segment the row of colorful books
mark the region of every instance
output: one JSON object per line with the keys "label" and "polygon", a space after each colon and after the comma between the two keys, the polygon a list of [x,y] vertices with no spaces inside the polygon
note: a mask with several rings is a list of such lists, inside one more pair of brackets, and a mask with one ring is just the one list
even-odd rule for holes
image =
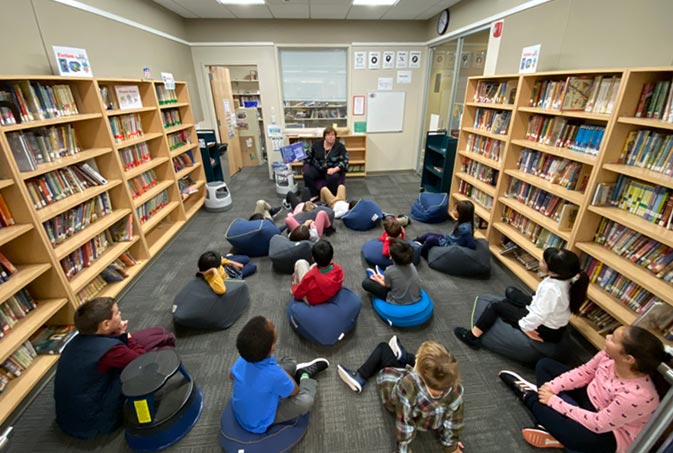
{"label": "row of colorful books", "polygon": [[6,334],[21,320],[25,318],[28,313],[37,308],[37,303],[27,289],[24,288],[16,293],[0,304],[0,339]]}
{"label": "row of colorful books", "polygon": [[115,143],[119,143],[141,137],[144,135],[140,115],[136,113],[134,114],[122,115],[110,117],[109,120],[113,136]]}
{"label": "row of colorful books", "polygon": [[87,162],[55,170],[44,174],[26,181],[26,186],[33,204],[38,210],[75,194],[80,193],[91,187],[107,184],[107,180],[100,174],[93,158]]}
{"label": "row of colorful books", "polygon": [[113,242],[117,243],[120,242],[130,242],[133,238],[133,218],[130,213],[128,216],[120,220],[113,225],[108,230],[111,236]]}
{"label": "row of colorful books", "polygon": [[55,247],[96,221],[111,213],[112,209],[108,193],[105,192],[69,210],[54,217],[43,223],[43,226],[52,246]]}
{"label": "row of colorful books", "polygon": [[193,161],[187,152],[173,158],[173,162],[174,170],[176,173],[185,168],[193,166]]}
{"label": "row of colorful books", "polygon": [[154,169],[151,169],[127,181],[127,184],[131,193],[133,199],[137,198],[141,195],[157,185],[158,182],[156,173]]}
{"label": "row of colorful books", "polygon": [[512,115],[512,111],[498,111],[490,109],[477,108],[473,127],[477,129],[485,130],[491,133],[501,135],[506,135]]}
{"label": "row of colorful books", "polygon": [[161,111],[163,123],[163,127],[166,128],[182,124],[179,109],[170,109]]}
{"label": "row of colorful books", "polygon": [[539,80],[535,82],[529,102],[529,106],[562,111],[582,111],[601,114],[610,114],[613,110],[621,82],[621,78],[617,76],[570,76],[563,80]]}
{"label": "row of colorful books", "polygon": [[636,264],[647,269],[658,277],[668,282],[673,279],[673,249],[651,238],[609,219],[602,218],[593,241]]}
{"label": "row of colorful books", "polygon": [[478,81],[476,89],[473,98],[473,102],[504,104],[513,104],[517,86],[518,80],[514,79],[506,82],[488,81]]}
{"label": "row of colorful books", "polygon": [[600,148],[605,131],[605,127],[593,125],[584,124],[580,121],[570,120],[560,117],[551,117],[539,115],[530,115],[528,121],[527,129],[524,139],[559,148],[564,148],[579,152],[596,156]]}
{"label": "row of colorful books", "polygon": [[494,187],[497,183],[499,172],[491,167],[470,159],[464,157],[461,167],[461,171],[468,174],[473,177]]}
{"label": "row of colorful books", "polygon": [[5,282],[9,280],[11,276],[17,272],[17,269],[4,254],[0,252],[0,284]]}
{"label": "row of colorful books", "polygon": [[82,245],[76,250],[61,260],[60,263],[67,279],[71,280],[80,272],[91,265],[96,259],[102,255],[113,242],[110,232],[106,230]]}
{"label": "row of colorful books", "polygon": [[493,160],[499,162],[504,150],[504,141],[499,140],[474,134],[468,134],[466,145],[466,150],[483,156]]}
{"label": "row of colorful books", "polygon": [[199,192],[194,186],[195,182],[190,175],[186,175],[177,180],[179,190],[185,200],[189,195]]}
{"label": "row of colorful books", "polygon": [[184,130],[168,135],[167,138],[170,150],[174,150],[188,144],[192,144],[191,140],[190,135],[186,130]]}
{"label": "row of colorful books", "polygon": [[545,216],[551,218],[559,223],[559,230],[571,229],[574,219],[567,218],[565,222],[561,222],[561,219],[573,215],[570,211],[574,210],[576,216],[577,206],[564,200],[537,187],[514,178],[512,178],[505,196],[508,198],[514,199],[539,212]]}
{"label": "row of colorful books", "polygon": [[60,158],[78,153],[81,149],[78,143],[75,130],[70,124],[66,125],[39,128],[26,131],[12,132],[6,135],[11,150],[20,171],[25,172],[36,170],[39,165],[48,162],[52,162]]}
{"label": "row of colorful books", "polygon": [[480,206],[486,209],[490,210],[493,205],[493,197],[474,187],[468,183],[463,180],[461,180],[459,184],[458,192],[468,197],[474,202]]}
{"label": "row of colorful books", "polygon": [[11,356],[6,359],[0,366],[0,392],[5,390],[9,382],[13,379],[18,377],[30,366],[37,354],[30,341],[26,341],[13,352]]}
{"label": "row of colorful books", "polygon": [[178,101],[177,95],[175,90],[166,88],[164,84],[156,84],[155,86],[158,99],[160,105],[164,105],[171,104],[179,102]]}
{"label": "row of colorful books", "polygon": [[610,333],[620,326],[621,326],[621,323],[612,317],[609,313],[605,312],[602,308],[590,300],[586,300],[580,307],[579,316],[588,320],[593,326],[597,333],[603,336]]}
{"label": "row of colorful books", "polygon": [[671,228],[671,216],[673,213],[673,200],[669,203],[671,199],[671,190],[665,187],[643,182],[624,175],[620,175],[617,180],[610,199],[610,204],[621,209],[639,216],[650,222],[658,224],[667,228]]}
{"label": "row of colorful books", "polygon": [[661,301],[656,301],[646,306],[643,310],[632,324],[662,334],[666,340],[673,341],[673,307],[665,302]]}
{"label": "row of colorful books", "polygon": [[38,355],[49,355],[62,353],[65,347],[78,333],[74,325],[51,325],[42,327],[31,336],[30,342]]}
{"label": "row of colorful books", "polygon": [[130,147],[126,147],[119,150],[119,155],[125,171],[139,166],[151,160],[152,158],[147,142],[141,142]]}
{"label": "row of colorful books", "polygon": [[15,219],[14,219],[4,198],[0,192],[0,228],[7,227],[11,226],[15,224]]}
{"label": "row of colorful books", "polygon": [[520,154],[517,166],[521,171],[540,177],[552,183],[570,190],[584,191],[587,187],[590,174],[590,169],[578,162],[533,150],[527,149],[523,149]]}
{"label": "row of colorful books", "polygon": [[168,192],[165,190],[158,195],[142,205],[137,209],[137,213],[140,223],[144,223],[150,219],[155,213],[168,204],[169,200]]}
{"label": "row of colorful books", "polygon": [[669,175],[673,175],[673,134],[666,134],[646,129],[630,131],[626,139],[618,163],[649,169],[653,171]]}
{"label": "row of colorful books", "polygon": [[555,234],[544,228],[522,214],[509,207],[505,206],[503,210],[502,220],[516,229],[529,239],[537,248],[544,249],[551,247],[564,248],[567,242]]}
{"label": "row of colorful books", "polygon": [[648,82],[643,85],[634,116],[639,117],[658,119],[669,122],[673,122],[673,82],[668,80],[653,82]]}
{"label": "row of colorful books", "polygon": [[106,281],[101,275],[98,275],[88,284],[81,290],[76,294],[78,305],[80,305],[90,300],[94,299],[101,290],[106,287],[108,283]]}
{"label": "row of colorful books", "polygon": [[[37,82],[19,81],[15,82],[8,82],[0,92],[0,98],[13,103],[19,110],[22,122],[36,121],[73,115],[77,115],[79,111],[70,86],[65,84],[59,85],[48,85]],[[13,124],[17,122],[11,110],[3,112],[3,124]]]}

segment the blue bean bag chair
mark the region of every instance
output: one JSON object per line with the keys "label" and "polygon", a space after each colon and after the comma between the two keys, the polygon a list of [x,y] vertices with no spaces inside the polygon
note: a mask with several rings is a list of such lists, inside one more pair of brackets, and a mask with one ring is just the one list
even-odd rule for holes
{"label": "blue bean bag chair", "polygon": [[488,242],[484,239],[476,239],[476,248],[472,249],[465,247],[454,245],[443,247],[433,247],[429,250],[427,259],[429,266],[433,269],[455,276],[486,276],[490,274],[491,266],[491,254]]}
{"label": "blue bean bag chair", "polygon": [[[562,358],[562,353],[566,348],[570,348],[567,331],[561,342],[557,343],[539,342],[530,338],[520,330],[499,319],[481,338],[481,347],[514,360],[527,364],[535,364],[540,358],[547,357],[558,359]],[[489,304],[503,299],[503,296],[483,295],[475,298],[470,326],[472,326]]]}
{"label": "blue bean bag chair", "polygon": [[293,274],[295,263],[300,259],[304,259],[311,262],[312,258],[312,242],[308,240],[300,241],[291,241],[286,236],[280,235],[276,235],[271,238],[269,249],[269,256],[272,263],[272,267],[275,272],[286,274]]}
{"label": "blue bean bag chair", "polygon": [[176,325],[200,329],[214,329],[219,330],[229,328],[243,313],[250,303],[249,289],[244,281],[231,279],[226,281],[226,293],[222,295],[215,294],[204,279],[195,276],[179,291],[174,300],[173,311],[173,318]]}
{"label": "blue bean bag chair", "polygon": [[449,218],[448,209],[448,194],[444,193],[438,193],[422,192],[412,206],[410,215],[412,219],[425,223],[440,223],[445,221]]}
{"label": "blue bean bag chair", "polygon": [[434,303],[426,292],[422,289],[422,296],[421,300],[413,304],[403,305],[392,304],[376,297],[372,297],[372,304],[373,308],[378,315],[392,327],[411,327],[420,325],[426,322],[432,317],[434,309]]}
{"label": "blue bean bag chair", "polygon": [[[362,246],[361,253],[366,262],[372,267],[378,265],[382,270],[394,263],[390,258],[384,256],[382,251],[383,249],[383,243],[377,239],[374,239],[367,242]],[[413,263],[417,266],[421,260],[421,253],[420,255],[421,246],[411,240],[407,240],[414,250],[414,254]]]}
{"label": "blue bean bag chair", "polygon": [[344,215],[341,219],[346,227],[354,230],[365,231],[374,228],[381,221],[383,214],[379,206],[371,200],[362,199],[357,202],[355,206]]}
{"label": "blue bean bag chair", "polygon": [[289,452],[302,439],[308,428],[310,413],[304,415],[292,420],[270,426],[266,432],[259,434],[246,431],[237,421],[230,401],[222,412],[220,427],[220,445],[225,452],[237,453],[242,452],[248,453]]}
{"label": "blue bean bag chair", "polygon": [[291,297],[287,312],[291,327],[301,336],[312,342],[322,345],[329,346],[336,344],[351,330],[355,327],[362,305],[360,298],[348,288],[343,288],[327,302],[317,305],[311,306],[302,301],[298,301]]}
{"label": "blue bean bag chair", "polygon": [[230,225],[225,234],[225,238],[234,248],[237,254],[246,255],[252,257],[264,256],[268,255],[270,239],[281,231],[270,220],[248,220],[237,218]]}

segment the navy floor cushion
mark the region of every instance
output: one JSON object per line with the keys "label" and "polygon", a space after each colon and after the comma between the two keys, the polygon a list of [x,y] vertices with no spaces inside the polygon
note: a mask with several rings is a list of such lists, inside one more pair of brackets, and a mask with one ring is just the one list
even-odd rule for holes
{"label": "navy floor cushion", "polygon": [[237,218],[230,225],[225,234],[225,238],[229,241],[234,248],[236,253],[253,257],[268,255],[270,239],[281,231],[269,220],[248,220]]}
{"label": "navy floor cushion", "polygon": [[414,203],[413,203],[410,215],[412,219],[425,223],[440,223],[445,221],[449,218],[448,211],[448,194],[444,193],[438,193],[422,192]]}
{"label": "navy floor cushion", "polygon": [[328,346],[334,345],[339,341],[351,330],[355,327],[362,305],[360,298],[348,288],[342,288],[338,293],[325,303],[312,306],[302,301],[296,301],[291,295],[288,310],[288,317],[292,328],[301,336],[312,342]]}
{"label": "navy floor cushion", "polygon": [[[362,246],[361,252],[363,257],[368,264],[373,267],[377,265],[382,269],[384,269],[394,263],[390,258],[383,256],[383,242],[376,239],[368,241]],[[413,262],[416,266],[420,263],[421,257],[420,251],[422,247],[415,242],[408,240],[407,241],[412,247],[414,251],[414,257]]]}
{"label": "navy floor cushion", "polygon": [[220,445],[225,452],[237,453],[241,452],[250,453],[289,452],[302,439],[308,428],[310,413],[289,421],[272,425],[265,433],[252,433],[242,428],[237,421],[230,401],[222,413],[220,426]]}
{"label": "navy floor cushion", "polygon": [[485,239],[476,239],[476,249],[472,249],[465,247],[455,245],[444,247],[432,247],[428,253],[428,263],[431,268],[451,275],[460,276],[486,276],[490,274],[491,266],[491,255],[488,243]]}
{"label": "navy floor cushion", "polygon": [[[534,364],[542,357],[560,358],[564,348],[568,347],[568,340],[567,336],[559,343],[538,342],[530,338],[520,330],[498,319],[492,328],[487,331],[481,338],[482,347],[509,358],[527,364]],[[471,322],[472,326],[489,304],[503,299],[503,296],[483,295],[475,298]]]}
{"label": "navy floor cushion", "polygon": [[376,313],[391,326],[396,327],[409,327],[421,325],[429,320],[432,316],[434,310],[434,306],[433,302],[427,293],[423,290],[421,300],[417,303],[406,305],[402,305],[392,304],[375,297],[372,298],[372,305]]}
{"label": "navy floor cushion", "polygon": [[173,317],[175,324],[191,328],[210,329],[225,329],[231,326],[239,318],[250,303],[250,298],[248,288],[245,282],[241,280],[226,280],[226,293],[222,295],[215,294],[206,281],[198,277],[194,277],[179,291],[174,300],[173,311]]}
{"label": "navy floor cushion", "polygon": [[354,230],[365,231],[374,228],[381,221],[383,213],[379,206],[374,201],[362,199],[357,202],[355,206],[344,215],[341,219],[346,227]]}
{"label": "navy floor cushion", "polygon": [[312,242],[308,240],[300,241],[290,241],[286,236],[280,235],[276,235],[271,238],[269,249],[269,256],[272,263],[272,267],[275,272],[286,274],[292,274],[294,271],[294,266],[297,260],[304,259],[311,262],[312,258]]}

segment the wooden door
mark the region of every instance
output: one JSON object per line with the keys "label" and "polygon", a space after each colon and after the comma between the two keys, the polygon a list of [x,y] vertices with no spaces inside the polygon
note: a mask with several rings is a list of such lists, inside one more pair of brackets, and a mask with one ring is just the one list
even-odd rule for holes
{"label": "wooden door", "polygon": [[232,93],[230,76],[229,71],[226,67],[220,66],[209,66],[209,75],[212,93],[217,119],[219,136],[222,143],[227,143],[227,154],[229,166],[229,172],[230,176],[238,172],[243,166],[242,161],[238,131],[232,122],[235,117],[235,106]]}

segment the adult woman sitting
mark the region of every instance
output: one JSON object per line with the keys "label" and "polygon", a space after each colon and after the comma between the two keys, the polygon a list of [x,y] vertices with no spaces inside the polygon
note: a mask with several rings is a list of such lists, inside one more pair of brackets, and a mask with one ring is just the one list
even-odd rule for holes
{"label": "adult woman sitting", "polygon": [[[311,197],[318,196],[322,185],[326,186],[332,194],[336,195],[338,185],[343,183],[345,175],[348,169],[349,155],[344,145],[337,140],[337,133],[335,129],[331,127],[326,127],[323,132],[323,140],[316,140],[309,151],[303,167],[303,175],[305,186],[310,192]],[[325,184],[318,184],[322,182]]]}

